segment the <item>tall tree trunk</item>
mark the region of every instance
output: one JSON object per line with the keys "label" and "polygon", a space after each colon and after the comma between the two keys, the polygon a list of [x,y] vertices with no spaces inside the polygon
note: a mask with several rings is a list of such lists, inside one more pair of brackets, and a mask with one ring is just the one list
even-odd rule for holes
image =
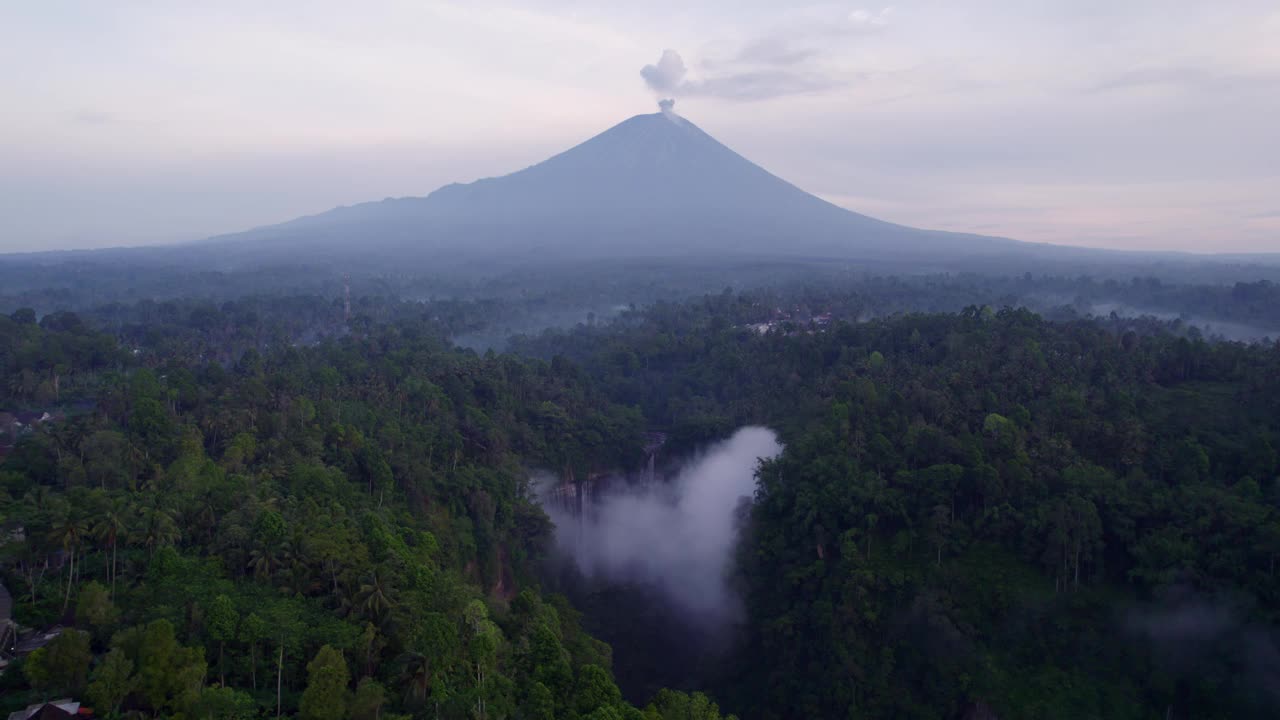
{"label": "tall tree trunk", "polygon": [[277,699],[277,718],[281,718],[282,677],[283,653],[283,642],[281,642],[278,659]]}
{"label": "tall tree trunk", "polygon": [[1079,583],[1080,566],[1079,555],[1079,550],[1077,549],[1074,555],[1074,588],[1078,591]]}
{"label": "tall tree trunk", "polygon": [[70,555],[70,559],[67,566],[68,570],[68,577],[66,591],[64,598],[64,605],[62,610],[64,615],[69,606],[69,602],[74,574],[75,555],[73,550]]}

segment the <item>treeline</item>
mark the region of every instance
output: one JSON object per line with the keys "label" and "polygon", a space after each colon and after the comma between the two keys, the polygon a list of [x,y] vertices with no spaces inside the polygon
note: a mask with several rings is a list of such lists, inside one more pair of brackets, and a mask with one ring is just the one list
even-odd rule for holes
{"label": "treeline", "polygon": [[[754,293],[768,289],[787,299],[816,294],[843,298],[842,318],[854,320],[912,312],[957,312],[968,305],[1025,306],[1054,318],[1150,316],[1197,326],[1232,340],[1280,336],[1280,266],[1141,262],[1053,266],[1048,272],[997,264],[948,272],[917,267],[782,259],[696,258],[598,261],[510,267],[469,263],[392,269],[332,264],[317,258],[310,264],[215,270],[204,269],[222,262],[215,256],[193,269],[171,250],[156,250],[152,262],[143,263],[148,251],[119,251],[63,258],[0,258],[0,314],[30,306],[40,316],[59,311],[75,311],[96,328],[118,332],[133,324],[132,347],[141,336],[170,333],[186,314],[200,312],[202,322],[229,324],[259,340],[304,343],[343,332],[344,276],[349,278],[354,317],[360,322],[403,322],[424,314],[436,317],[447,333],[500,349],[506,336],[607,318],[622,309],[697,296],[729,287]],[[240,347],[246,338],[230,337]]]}
{"label": "treeline", "polygon": [[24,433],[0,466],[0,519],[4,524],[3,570],[18,622],[31,628],[68,627],[0,678],[4,710],[67,694],[86,700],[102,716],[237,718],[284,715],[312,718],[651,718],[720,717],[706,697],[663,692],[643,711],[624,703],[612,678],[610,649],[582,632],[577,613],[561,598],[540,596],[535,575],[551,527],[524,487],[530,466],[583,474],[636,462],[644,428],[639,414],[602,398],[571,365],[455,351],[440,340],[429,322],[371,326],[363,333],[263,354],[249,348],[231,367],[175,353],[153,367],[77,323],[64,327],[22,313],[0,320],[6,341],[5,369],[63,366],[82,408]]}

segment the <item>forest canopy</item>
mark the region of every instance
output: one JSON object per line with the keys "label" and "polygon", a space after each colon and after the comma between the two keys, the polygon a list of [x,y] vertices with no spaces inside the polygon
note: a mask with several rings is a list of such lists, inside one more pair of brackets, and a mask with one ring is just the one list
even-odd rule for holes
{"label": "forest canopy", "polygon": [[[1280,543],[1280,345],[1210,341],[1169,319],[1052,315],[981,303],[946,312],[866,314],[895,285],[888,280],[876,290],[815,287],[720,293],[620,312],[614,317],[515,339],[504,354],[457,349],[448,339],[463,327],[487,323],[506,305],[361,299],[350,323],[335,320],[333,300],[304,296],[266,301],[125,303],[82,311],[0,315],[0,408],[14,420],[2,429],[3,578],[23,627],[66,629],[0,676],[6,710],[72,694],[104,716],[305,717],[716,718],[723,708],[749,718],[830,717],[1266,717],[1278,706],[1273,684]],[[747,612],[730,649],[713,668],[693,671],[654,696],[623,698],[613,668],[652,648],[603,644],[583,629],[593,621],[543,582],[551,525],[527,488],[534,468],[570,478],[635,468],[644,461],[645,432],[663,431],[671,453],[695,449],[750,423],[775,428],[786,450],[762,466],[732,572]]]}

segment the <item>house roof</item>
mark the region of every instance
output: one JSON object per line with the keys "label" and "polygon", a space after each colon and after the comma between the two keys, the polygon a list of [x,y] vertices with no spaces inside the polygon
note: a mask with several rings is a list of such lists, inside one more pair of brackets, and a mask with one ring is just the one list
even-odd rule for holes
{"label": "house roof", "polygon": [[44,631],[38,631],[27,634],[20,638],[15,648],[15,653],[19,655],[26,655],[46,645],[63,632],[62,626],[54,626]]}
{"label": "house roof", "polygon": [[79,702],[68,699],[61,699],[46,703],[40,703],[28,706],[26,709],[14,712],[8,716],[8,720],[60,720],[84,716]]}

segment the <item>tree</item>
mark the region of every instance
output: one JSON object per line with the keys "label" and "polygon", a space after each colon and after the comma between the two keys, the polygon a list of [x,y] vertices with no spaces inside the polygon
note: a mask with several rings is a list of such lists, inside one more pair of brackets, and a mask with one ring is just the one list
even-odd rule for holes
{"label": "tree", "polygon": [[37,316],[34,310],[29,307],[25,307],[15,310],[9,317],[16,323],[20,325],[36,325],[37,321]]}
{"label": "tree", "polygon": [[158,498],[152,498],[148,504],[140,511],[140,521],[135,539],[136,543],[147,549],[148,557],[152,557],[157,549],[175,544],[181,538],[181,533],[174,519],[172,512],[158,504]]}
{"label": "tree", "polygon": [[398,683],[404,687],[404,701],[406,706],[410,708],[420,707],[425,701],[430,689],[432,677],[430,660],[425,654],[417,652],[406,652],[400,658],[400,670],[398,674]]}
{"label": "tree", "polygon": [[135,666],[138,680],[136,690],[142,703],[154,711],[185,712],[199,699],[201,687],[207,670],[202,648],[183,647],[176,640],[173,626],[169,621],[163,619],[153,621],[145,626],[136,626],[117,634],[112,645],[123,650]]}
{"label": "tree", "polygon": [[381,711],[386,699],[385,687],[371,678],[367,677],[359,682],[351,704],[350,717],[354,720],[378,720],[381,715]]}
{"label": "tree", "polygon": [[621,703],[621,693],[607,671],[597,665],[585,664],[580,668],[574,693],[574,704],[579,714],[587,715],[602,707],[607,707],[611,708]]}
{"label": "tree", "polygon": [[488,610],[481,600],[472,600],[464,610],[464,618],[469,630],[468,649],[474,674],[476,698],[475,713],[482,718],[487,716],[486,706],[488,697],[486,680],[496,664],[498,650],[502,640],[501,631],[495,623],[488,619]]}
{"label": "tree", "polygon": [[307,667],[308,675],[308,684],[302,696],[299,707],[299,716],[305,720],[341,720],[346,717],[350,703],[349,682],[349,671],[345,660],[339,651],[328,645],[324,645]]}
{"label": "tree", "polygon": [[257,691],[256,674],[258,664],[257,651],[259,643],[269,638],[272,630],[263,618],[256,613],[252,612],[244,620],[240,629],[240,639],[249,645],[250,651],[250,663],[251,685],[253,690]]}
{"label": "tree", "polygon": [[1095,550],[1101,547],[1102,537],[1102,526],[1096,507],[1090,500],[1072,494],[1058,499],[1044,509],[1041,521],[1047,535],[1045,558],[1048,565],[1057,570],[1056,584],[1058,588],[1065,588],[1069,582],[1073,588],[1079,588],[1081,567],[1091,559]]}
{"label": "tree", "polygon": [[136,687],[136,679],[133,675],[133,663],[121,648],[113,648],[103,659],[94,672],[87,691],[88,697],[101,714],[109,716],[116,714],[124,700]]}
{"label": "tree", "polygon": [[360,609],[368,619],[376,623],[381,623],[394,604],[390,596],[390,590],[375,572],[370,575],[361,585],[355,599],[356,607]]}
{"label": "tree", "polygon": [[386,644],[386,640],[372,623],[366,623],[364,630],[361,635],[358,646],[362,654],[364,667],[363,675],[373,675],[377,664],[378,657]]}
{"label": "tree", "polygon": [[93,657],[90,647],[90,637],[87,632],[71,629],[65,629],[47,644],[31,653],[23,663],[23,671],[32,687],[48,695],[75,695],[84,690],[89,667]]}
{"label": "tree", "polygon": [[948,506],[940,504],[934,506],[928,518],[928,530],[930,541],[934,545],[936,553],[936,563],[940,568],[943,548],[948,541],[951,524],[951,512]]}
{"label": "tree", "polygon": [[218,665],[220,682],[225,685],[224,664],[225,642],[236,637],[236,627],[239,617],[233,602],[228,596],[221,594],[215,597],[208,610],[206,617],[206,624],[210,637],[219,643],[219,650]]}
{"label": "tree", "polygon": [[50,540],[61,545],[69,557],[66,591],[63,608],[64,613],[69,606],[77,568],[76,562],[78,551],[88,531],[88,525],[79,505],[67,502],[60,507],[55,517],[52,528],[49,533]]}
{"label": "tree", "polygon": [[112,599],[115,595],[117,572],[117,551],[119,542],[128,525],[129,509],[128,501],[123,497],[112,498],[100,511],[92,527],[92,532],[96,540],[108,546],[111,551],[111,562],[109,568]]}
{"label": "tree", "polygon": [[79,590],[75,614],[77,622],[91,626],[101,641],[119,618],[119,611],[111,600],[108,589],[96,581],[90,581],[82,586]]}
{"label": "tree", "polygon": [[531,720],[555,720],[556,703],[551,690],[543,683],[535,681],[530,686],[526,696],[521,704],[524,715]]}
{"label": "tree", "polygon": [[98,484],[104,491],[109,485],[114,488],[122,485],[122,480],[126,479],[128,465],[127,458],[128,440],[122,433],[108,430],[99,430],[80,442],[80,450],[84,462],[87,479]]}
{"label": "tree", "polygon": [[203,690],[192,711],[193,717],[202,720],[249,720],[258,717],[258,709],[253,697],[244,692],[226,687],[210,687]]}
{"label": "tree", "polygon": [[[645,716],[650,720],[722,720],[722,716],[717,705],[704,694],[696,692],[691,695],[667,689],[663,689],[658,692],[645,711]],[[735,715],[724,716],[724,720],[736,720]]]}

